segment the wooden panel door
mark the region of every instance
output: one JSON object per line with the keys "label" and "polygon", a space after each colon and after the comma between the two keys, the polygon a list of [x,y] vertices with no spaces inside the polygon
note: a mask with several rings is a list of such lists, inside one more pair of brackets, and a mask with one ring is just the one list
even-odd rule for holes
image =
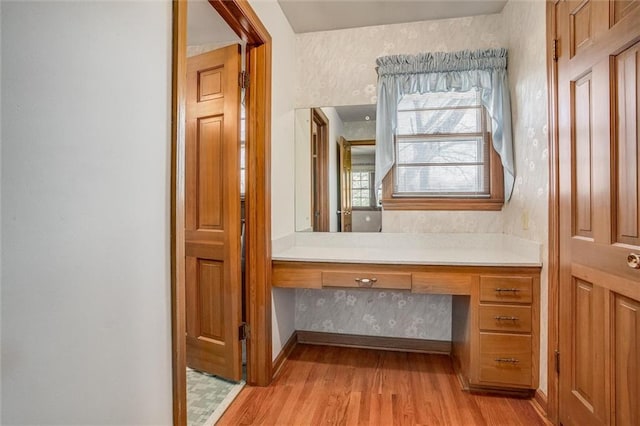
{"label": "wooden panel door", "polygon": [[352,232],[352,177],[351,154],[351,143],[343,138],[341,137],[339,142],[340,152],[340,171],[341,175],[340,182],[340,198],[341,204],[340,208],[341,222],[341,232]]}
{"label": "wooden panel door", "polygon": [[555,4],[558,47],[558,107],[560,223],[559,365],[559,420],[565,425],[640,424],[640,367],[640,269],[629,268],[627,261],[629,254],[640,253],[640,157],[638,128],[640,93],[640,2],[583,0],[579,1],[564,0]]}
{"label": "wooden panel door", "polygon": [[240,147],[239,126],[240,88],[238,82],[241,58],[238,44],[189,58],[187,62],[186,161],[186,209],[185,226],[187,341],[187,366],[236,381],[241,379],[241,344],[239,337],[242,304],[240,250]]}

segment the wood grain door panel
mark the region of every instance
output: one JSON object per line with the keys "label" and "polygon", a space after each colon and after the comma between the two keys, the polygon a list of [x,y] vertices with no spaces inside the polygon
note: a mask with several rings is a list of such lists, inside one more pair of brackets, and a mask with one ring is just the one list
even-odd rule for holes
{"label": "wood grain door panel", "polygon": [[612,401],[614,401],[614,424],[626,424],[635,425],[640,424],[640,405],[637,400],[640,395],[640,302],[615,294],[612,296],[613,302],[612,317],[612,331],[614,358],[614,364],[613,377],[615,385],[613,389]]}
{"label": "wood grain door panel", "polygon": [[592,191],[593,174],[592,169],[593,148],[592,125],[592,76],[591,73],[572,83],[572,98],[574,122],[574,129],[572,141],[574,154],[572,167],[573,173],[573,201],[574,205],[573,218],[573,229],[574,235],[589,238],[593,238],[592,221],[593,208]]}
{"label": "wood grain door panel", "polygon": [[187,62],[186,161],[185,191],[186,195],[185,236],[187,311],[187,365],[194,369],[234,380],[241,380],[241,344],[238,337],[238,328],[241,322],[242,302],[240,260],[240,153],[239,125],[240,89],[237,82],[240,69],[240,54],[237,44],[190,58]]}
{"label": "wood grain door panel", "polygon": [[558,39],[557,92],[559,215],[559,367],[559,419],[564,425],[639,424],[638,405],[640,374],[638,357],[640,289],[640,271],[629,268],[626,261],[629,252],[640,252],[640,162],[638,124],[639,83],[640,9],[635,2],[580,0],[555,3],[555,25]]}
{"label": "wood grain door panel", "polygon": [[639,65],[640,47],[639,43],[617,56],[615,61],[616,69],[616,93],[617,97],[616,132],[615,180],[616,188],[615,221],[615,241],[620,243],[640,246],[640,159],[638,123],[640,116],[640,109],[638,103],[640,88],[640,69]]}
{"label": "wood grain door panel", "polygon": [[340,151],[340,160],[341,186],[340,191],[341,209],[341,232],[352,232],[352,170],[351,147],[351,143],[348,141],[341,137],[339,145]]}

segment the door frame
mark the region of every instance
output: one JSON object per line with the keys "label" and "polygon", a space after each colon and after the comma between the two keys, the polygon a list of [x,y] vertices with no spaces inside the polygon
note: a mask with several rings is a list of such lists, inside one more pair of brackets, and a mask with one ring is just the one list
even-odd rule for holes
{"label": "door frame", "polygon": [[[245,98],[246,106],[246,185],[245,192],[246,214],[245,242],[246,252],[246,290],[245,294],[246,320],[250,328],[250,336],[247,340],[247,384],[265,386],[272,380],[271,303],[271,202],[270,198],[271,148],[271,69],[272,51],[271,36],[246,0],[208,0],[211,5],[247,45],[246,68],[249,75],[249,90]],[[186,321],[184,228],[185,224],[185,160],[187,0],[172,0],[172,45],[171,178],[171,298],[173,421],[174,425],[186,425]]]}
{"label": "door frame", "polygon": [[549,160],[548,255],[548,322],[547,367],[547,396],[546,413],[548,418],[555,424],[559,424],[559,380],[556,354],[559,349],[559,292],[560,238],[559,219],[560,215],[559,206],[559,159],[558,155],[559,145],[557,116],[558,112],[558,91],[556,49],[558,48],[555,41],[557,37],[556,24],[556,6],[559,0],[546,0],[546,7],[547,83],[548,87],[548,114]]}
{"label": "door frame", "polygon": [[[311,200],[313,217],[312,226],[314,232],[329,232],[330,228],[329,205],[329,120],[320,108],[311,108],[311,115],[310,138],[312,146],[311,152],[312,188],[312,196]],[[313,128],[314,122],[318,130],[318,139],[316,142],[316,158],[313,158]],[[316,221],[315,210],[319,211],[319,219]],[[316,194],[319,198],[317,206],[315,200]],[[320,224],[316,230],[316,223]]]}

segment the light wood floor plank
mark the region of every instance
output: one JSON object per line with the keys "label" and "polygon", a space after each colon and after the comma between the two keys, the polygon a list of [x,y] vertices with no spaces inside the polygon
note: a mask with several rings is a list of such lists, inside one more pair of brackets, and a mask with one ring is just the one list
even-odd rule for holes
{"label": "light wood floor plank", "polygon": [[472,394],[461,390],[459,382],[453,370],[450,358],[444,355],[434,355],[298,344],[271,385],[267,387],[245,387],[220,420],[217,425],[401,425],[448,425],[527,426],[548,425],[528,400],[522,399]]}

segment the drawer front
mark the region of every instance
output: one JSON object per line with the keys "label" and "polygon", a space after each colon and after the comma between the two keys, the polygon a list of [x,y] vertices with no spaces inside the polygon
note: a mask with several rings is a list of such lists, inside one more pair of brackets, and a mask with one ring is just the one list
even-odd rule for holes
{"label": "drawer front", "polygon": [[480,276],[480,300],[484,302],[486,301],[491,302],[524,303],[531,303],[532,299],[532,287],[533,277],[498,276]]}
{"label": "drawer front", "polygon": [[414,273],[412,279],[413,286],[412,291],[418,293],[440,294],[463,295],[470,295],[471,291],[471,287],[472,275],[467,273],[430,272],[428,273]]}
{"label": "drawer front", "polygon": [[321,271],[317,270],[283,266],[281,265],[273,265],[272,270],[272,287],[295,288],[314,288],[319,289],[322,287],[321,282]]}
{"label": "drawer front", "polygon": [[531,387],[532,383],[532,348],[531,335],[519,335],[496,333],[480,333],[480,362],[479,381],[487,384],[520,387]]}
{"label": "drawer front", "polygon": [[496,331],[505,331],[531,333],[531,306],[501,305],[480,305],[479,307],[479,327],[481,330]]}
{"label": "drawer front", "polygon": [[323,287],[338,287],[361,288],[388,289],[403,289],[410,290],[412,281],[410,273],[375,273],[366,271],[346,272],[334,272],[324,271],[322,274],[322,283]]}

